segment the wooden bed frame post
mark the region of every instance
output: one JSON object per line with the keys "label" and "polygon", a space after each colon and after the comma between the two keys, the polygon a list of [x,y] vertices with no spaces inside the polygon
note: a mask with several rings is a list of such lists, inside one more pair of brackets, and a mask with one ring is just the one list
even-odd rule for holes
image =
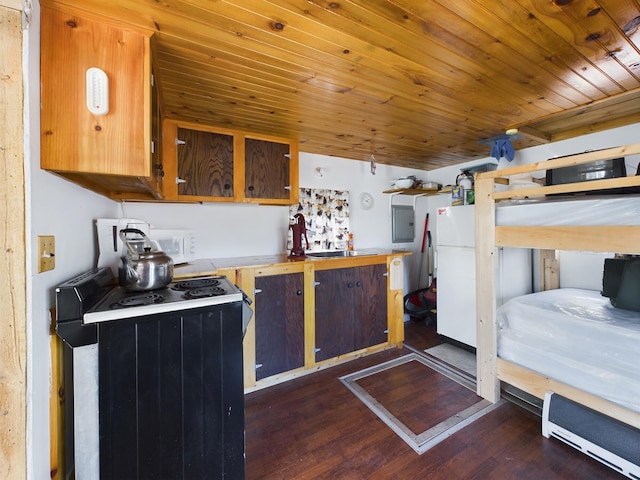
{"label": "wooden bed frame post", "polygon": [[540,251],[540,267],[539,265],[540,279],[538,287],[539,291],[558,289],[559,287],[559,265],[557,257],[557,251],[552,249],[545,249]]}
{"label": "wooden bed frame post", "polygon": [[494,178],[476,177],[475,187],[476,195],[475,224],[476,246],[476,280],[477,364],[477,391],[478,395],[494,403],[500,399],[500,384],[497,374],[497,360],[496,327],[494,322],[496,306],[496,278],[498,258],[495,243],[495,212],[493,196],[494,184]]}

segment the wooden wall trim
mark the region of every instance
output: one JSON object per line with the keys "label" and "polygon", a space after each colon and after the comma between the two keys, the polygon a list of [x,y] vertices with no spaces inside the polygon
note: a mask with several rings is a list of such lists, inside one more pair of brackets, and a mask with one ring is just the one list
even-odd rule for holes
{"label": "wooden wall trim", "polygon": [[0,177],[0,223],[5,227],[0,230],[0,238],[3,253],[0,257],[0,273],[4,280],[0,295],[0,363],[2,370],[0,377],[0,478],[26,479],[26,247],[25,243],[26,211],[24,162],[24,148],[22,50],[22,13],[20,9],[8,8],[3,0],[0,10],[0,42],[3,52],[0,68],[0,122],[0,163],[2,170]]}

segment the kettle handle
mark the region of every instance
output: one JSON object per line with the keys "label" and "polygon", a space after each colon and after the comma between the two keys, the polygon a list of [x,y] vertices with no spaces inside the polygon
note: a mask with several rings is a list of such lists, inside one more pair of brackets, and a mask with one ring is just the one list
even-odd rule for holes
{"label": "kettle handle", "polygon": [[139,253],[135,251],[131,245],[130,245],[126,236],[127,233],[134,233],[142,236],[147,243],[148,239],[146,234],[142,231],[138,229],[132,228],[127,228],[119,230],[119,235],[121,239],[126,246],[130,253],[134,258]]}

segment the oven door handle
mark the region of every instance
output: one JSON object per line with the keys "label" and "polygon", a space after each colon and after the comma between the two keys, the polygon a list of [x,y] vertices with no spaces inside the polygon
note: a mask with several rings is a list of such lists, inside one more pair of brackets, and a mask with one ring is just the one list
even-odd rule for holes
{"label": "oven door handle", "polygon": [[240,289],[239,289],[242,293],[243,297],[242,310],[242,334],[244,339],[245,333],[253,315],[253,310],[249,307],[252,303],[251,299]]}

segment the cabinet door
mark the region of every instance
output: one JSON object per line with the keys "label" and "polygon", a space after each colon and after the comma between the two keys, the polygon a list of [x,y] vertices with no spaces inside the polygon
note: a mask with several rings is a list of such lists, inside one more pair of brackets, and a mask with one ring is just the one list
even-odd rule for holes
{"label": "cabinet door", "polygon": [[250,199],[291,199],[290,167],[290,144],[246,138],[245,143],[245,198]]}
{"label": "cabinet door", "polygon": [[315,271],[315,279],[317,283],[315,290],[315,295],[316,361],[321,361],[354,351],[354,326],[353,303],[355,283],[352,268]]}
{"label": "cabinet door", "polygon": [[373,265],[354,268],[354,351],[382,343],[387,342],[387,282],[385,274],[387,270],[384,264]]}
{"label": "cabinet door", "polygon": [[269,376],[299,368],[304,366],[304,273],[292,273],[279,275],[259,276],[255,278],[256,294],[254,303],[256,338],[256,379],[260,380]]}
{"label": "cabinet door", "polygon": [[232,135],[187,129],[178,127],[177,131],[178,139],[178,196],[217,197],[233,198],[234,144],[234,139]]}

